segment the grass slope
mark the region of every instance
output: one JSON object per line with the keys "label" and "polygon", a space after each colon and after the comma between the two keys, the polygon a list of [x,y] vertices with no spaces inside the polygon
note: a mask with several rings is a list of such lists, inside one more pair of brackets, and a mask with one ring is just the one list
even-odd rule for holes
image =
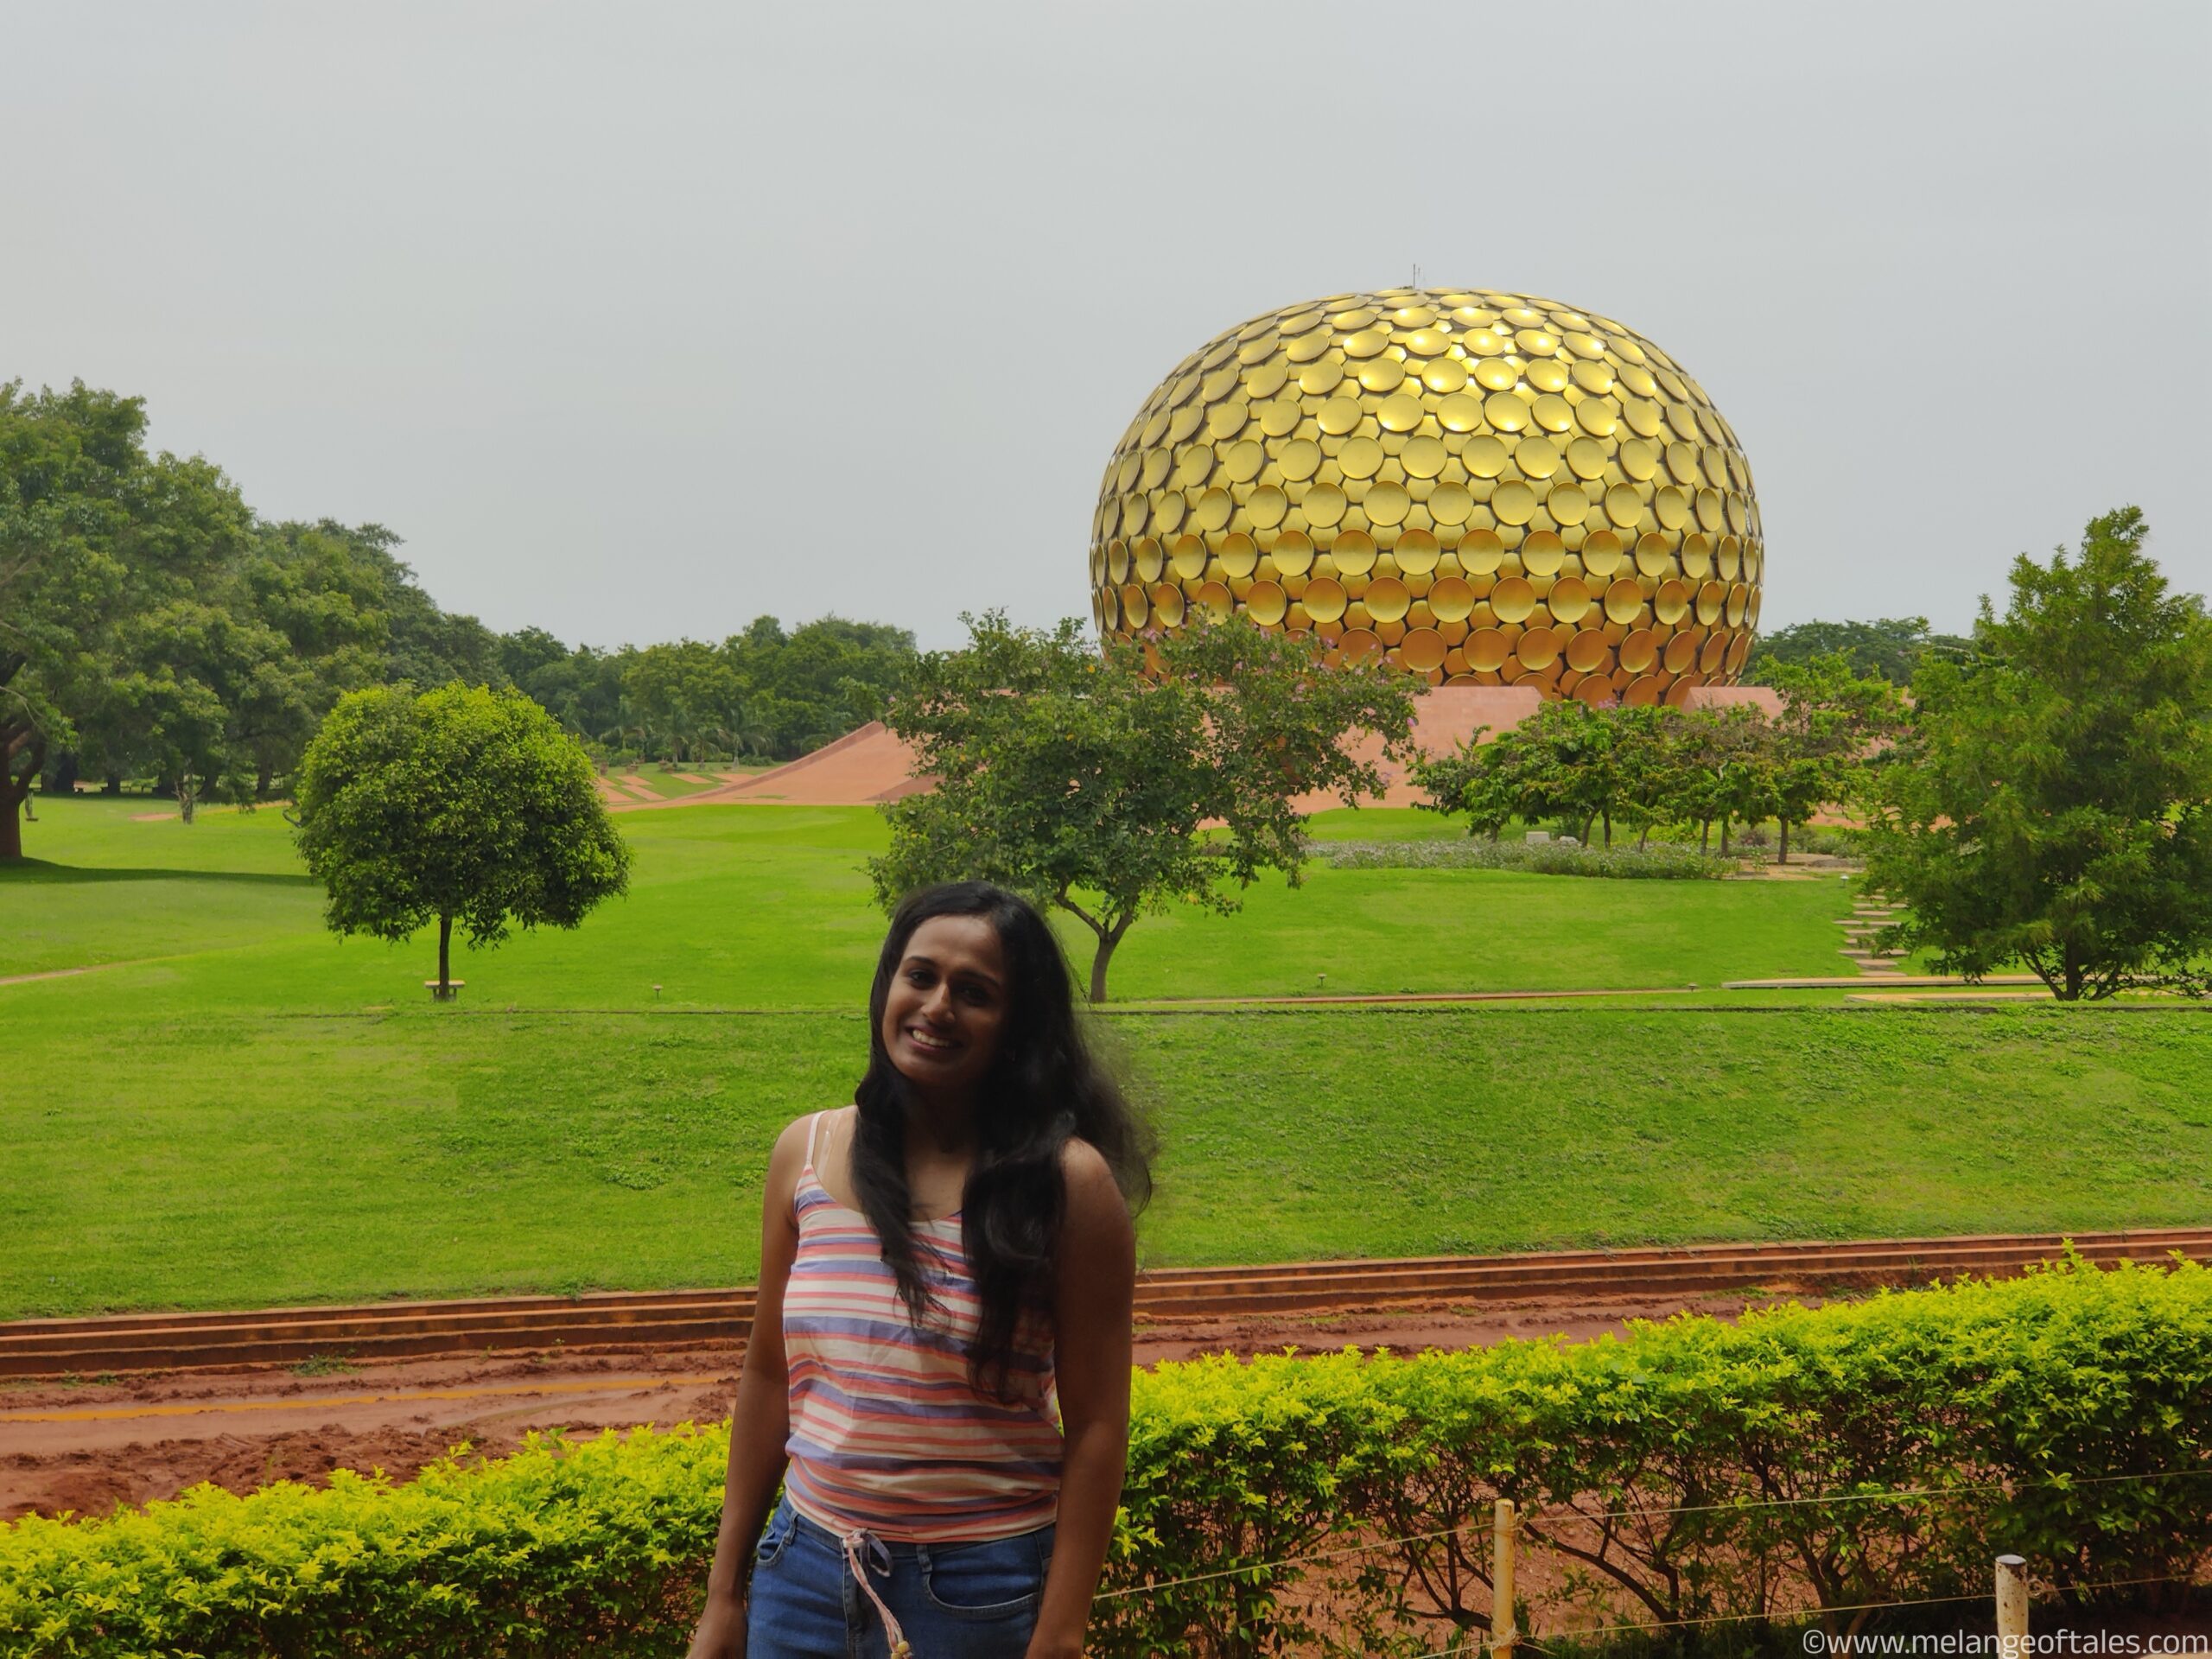
{"label": "grass slope", "polygon": [[[633,892],[572,932],[531,935],[464,963],[467,1001],[434,1010],[422,995],[429,947],[333,939],[276,811],[141,823],[143,804],[83,801],[47,807],[30,842],[42,861],[0,873],[0,976],[91,966],[92,973],[0,986],[10,1065],[0,1090],[0,1316],[531,1289],[739,1282],[753,1272],[760,1164],[778,1125],[847,1097],[865,1052],[861,1008],[881,925],[858,867],[882,833],[870,810],[747,805],[623,816],[639,860]],[[2204,1221],[2212,1211],[2212,1027],[2187,1013],[1690,1007],[1655,1005],[1116,1015],[1108,1024],[1166,1134],[1160,1201],[1143,1230],[1148,1261],[1202,1262],[1715,1238],[2075,1228]],[[1116,994],[1130,997],[1329,990],[1664,985],[1791,972],[1831,972],[1847,884],[1612,882],[1487,872],[1314,870],[1304,888],[1262,885],[1233,918],[1182,910],[1140,923],[1114,966]],[[1368,810],[1318,823],[1321,836],[1452,833],[1434,817]]]}

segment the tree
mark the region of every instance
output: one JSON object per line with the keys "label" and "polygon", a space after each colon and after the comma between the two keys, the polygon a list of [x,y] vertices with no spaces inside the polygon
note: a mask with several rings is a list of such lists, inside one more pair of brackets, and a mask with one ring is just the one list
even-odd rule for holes
{"label": "tree", "polygon": [[1307,638],[1263,631],[1240,619],[1145,642],[1088,646],[1072,620],[1049,632],[1014,627],[997,612],[970,619],[967,650],[923,655],[882,717],[917,753],[917,771],[934,779],[933,789],[886,806],[892,847],[869,866],[878,901],[888,908],[918,885],[963,877],[996,880],[1077,918],[1095,936],[1090,999],[1103,1001],[1112,954],[1138,916],[1178,899],[1224,913],[1239,906],[1224,885],[1248,886],[1268,868],[1298,883],[1306,852],[1296,797],[1325,791],[1353,803],[1383,788],[1377,766],[1345,753],[1344,740],[1359,730],[1380,734],[1388,753],[1407,753],[1413,712],[1411,683],[1379,667],[1327,669]]}
{"label": "tree", "polygon": [[1790,827],[1807,823],[1820,807],[1845,799],[1858,765],[1872,745],[1894,736],[1904,721],[1904,705],[1896,686],[1879,675],[1859,676],[1847,654],[1838,652],[1777,666],[1771,683],[1782,696],[1783,709],[1770,732],[1770,802],[1779,825],[1778,863],[1787,863]]}
{"label": "tree", "polygon": [[296,836],[309,868],[328,892],[327,921],[334,931],[404,941],[434,918],[439,930],[437,996],[450,998],[449,946],[458,920],[472,948],[497,945],[514,925],[575,927],[601,899],[626,891],[629,854],[595,792],[590,760],[543,709],[521,693],[454,683],[418,696],[408,685],[372,687],[342,697],[310,743],[298,775]]}
{"label": "tree", "polygon": [[1911,728],[1879,768],[1868,880],[1909,906],[1906,920],[1884,931],[1885,945],[1932,950],[1937,969],[1977,978],[2007,962],[2024,962],[2061,1000],[2106,997],[2129,986],[2162,983],[2205,989],[2199,958],[2212,944],[2212,623],[2196,595],[2176,595],[2142,547],[2148,531],[2139,510],[2128,506],[2090,521],[2075,556],[2058,549],[2047,566],[2022,555],[2010,570],[2011,599],[2001,620],[1985,598],[1970,662],[1926,662],[1915,679]]}
{"label": "tree", "polygon": [[1970,641],[1956,635],[1934,633],[1926,618],[1916,617],[1864,622],[1811,620],[1762,636],[1743,677],[1743,683],[1780,686],[1782,671],[1818,658],[1842,654],[1854,676],[1879,677],[1900,687],[1910,684],[1921,660],[1932,656],[1956,661],[1970,649]]}

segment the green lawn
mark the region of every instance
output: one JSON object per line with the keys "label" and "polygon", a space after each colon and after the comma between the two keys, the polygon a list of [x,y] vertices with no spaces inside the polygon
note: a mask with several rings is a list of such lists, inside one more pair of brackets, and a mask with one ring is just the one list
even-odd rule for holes
{"label": "green lawn", "polygon": [[[797,1113],[846,1100],[866,1052],[860,1010],[881,926],[856,867],[881,834],[870,810],[720,806],[621,817],[639,856],[634,891],[573,932],[533,935],[462,963],[470,987],[459,1009],[433,1008],[421,989],[429,951],[328,937],[277,811],[134,823],[146,804],[84,801],[47,805],[26,839],[42,861],[0,874],[0,976],[108,963],[94,972],[0,986],[9,1064],[0,1090],[0,1317],[126,1307],[250,1305],[405,1294],[741,1282],[753,1272],[759,1166],[777,1127]],[[2203,1223],[2212,1208],[2212,1026],[2189,1011],[1846,1008],[1833,996],[1708,1008],[1706,999],[1445,1008],[1116,1014],[1104,1027],[1164,1131],[1160,1200],[1142,1227],[1147,1261],[1201,1262],[1738,1237],[1783,1237]],[[1847,883],[1621,882],[1463,871],[1315,870],[1303,889],[1261,887],[1240,917],[1182,912],[1141,922],[1115,965],[1116,991],[1131,998],[1330,989],[1661,985],[1836,969]],[[1432,833],[1437,819],[1370,810],[1317,826],[1322,834]]]}

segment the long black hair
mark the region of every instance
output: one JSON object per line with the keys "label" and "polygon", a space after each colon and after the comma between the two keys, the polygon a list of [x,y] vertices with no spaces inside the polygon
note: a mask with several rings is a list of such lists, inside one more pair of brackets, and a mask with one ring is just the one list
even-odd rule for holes
{"label": "long black hair", "polygon": [[850,1154],[852,1186],[916,1325],[930,1319],[934,1303],[915,1261],[912,1200],[905,1169],[910,1084],[891,1061],[881,1034],[887,997],[912,935],[924,922],[940,917],[979,917],[991,923],[1002,949],[1007,1006],[995,1060],[976,1091],[976,1159],[963,1190],[962,1213],[964,1254],[980,1299],[980,1320],[969,1365],[975,1385],[1003,1396],[1015,1338],[1024,1318],[1050,1307],[1065,1207],[1062,1153],[1071,1138],[1083,1140],[1104,1156],[1133,1214],[1150,1196],[1151,1131],[1089,1045],[1074,1008],[1070,971],[1056,938],[1033,906],[1018,895],[982,881],[933,886],[906,897],[893,914],[876,969],[870,998],[869,1065],[855,1091],[857,1124]]}

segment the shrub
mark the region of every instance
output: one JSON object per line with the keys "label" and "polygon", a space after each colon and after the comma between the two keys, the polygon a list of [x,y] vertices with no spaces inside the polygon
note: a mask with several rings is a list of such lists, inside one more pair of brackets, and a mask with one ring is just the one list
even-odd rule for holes
{"label": "shrub", "polygon": [[[1370,1652],[1434,1647],[1439,1627],[1487,1628],[1489,1510],[1499,1495],[1522,1506],[1529,1546],[1565,1558],[1556,1598],[1598,1605],[1610,1621],[1782,1616],[1809,1599],[1833,1608],[1985,1593],[1992,1554],[2018,1552],[2035,1578],[2089,1598],[2103,1585],[2201,1573],[2212,1548],[2212,1273],[2194,1265],[2096,1271],[2070,1262],[2021,1277],[1748,1315],[1734,1325],[1689,1315],[1592,1342],[1518,1341],[1456,1354],[1201,1360],[1138,1376],[1128,1483],[1095,1630],[1100,1655],[1256,1655],[1309,1647],[1326,1624]],[[645,1654],[680,1645],[713,1543],[725,1442],[721,1430],[683,1428],[565,1445],[543,1440],[501,1463],[448,1461],[405,1485],[341,1474],[323,1491],[284,1484],[245,1498],[207,1489],[99,1522],[27,1520],[0,1529],[0,1652],[62,1656],[186,1653],[215,1656]],[[1828,1616],[1837,1630],[1871,1622],[1865,1611]]]}
{"label": "shrub", "polygon": [[1341,842],[1314,843],[1314,852],[1338,868],[1471,868],[1511,870],[1535,874],[1631,879],[1719,879],[1736,873],[1736,861],[1705,855],[1688,846],[1657,842],[1640,850],[1628,844],[1610,849],[1568,844],[1471,839],[1466,841]]}

